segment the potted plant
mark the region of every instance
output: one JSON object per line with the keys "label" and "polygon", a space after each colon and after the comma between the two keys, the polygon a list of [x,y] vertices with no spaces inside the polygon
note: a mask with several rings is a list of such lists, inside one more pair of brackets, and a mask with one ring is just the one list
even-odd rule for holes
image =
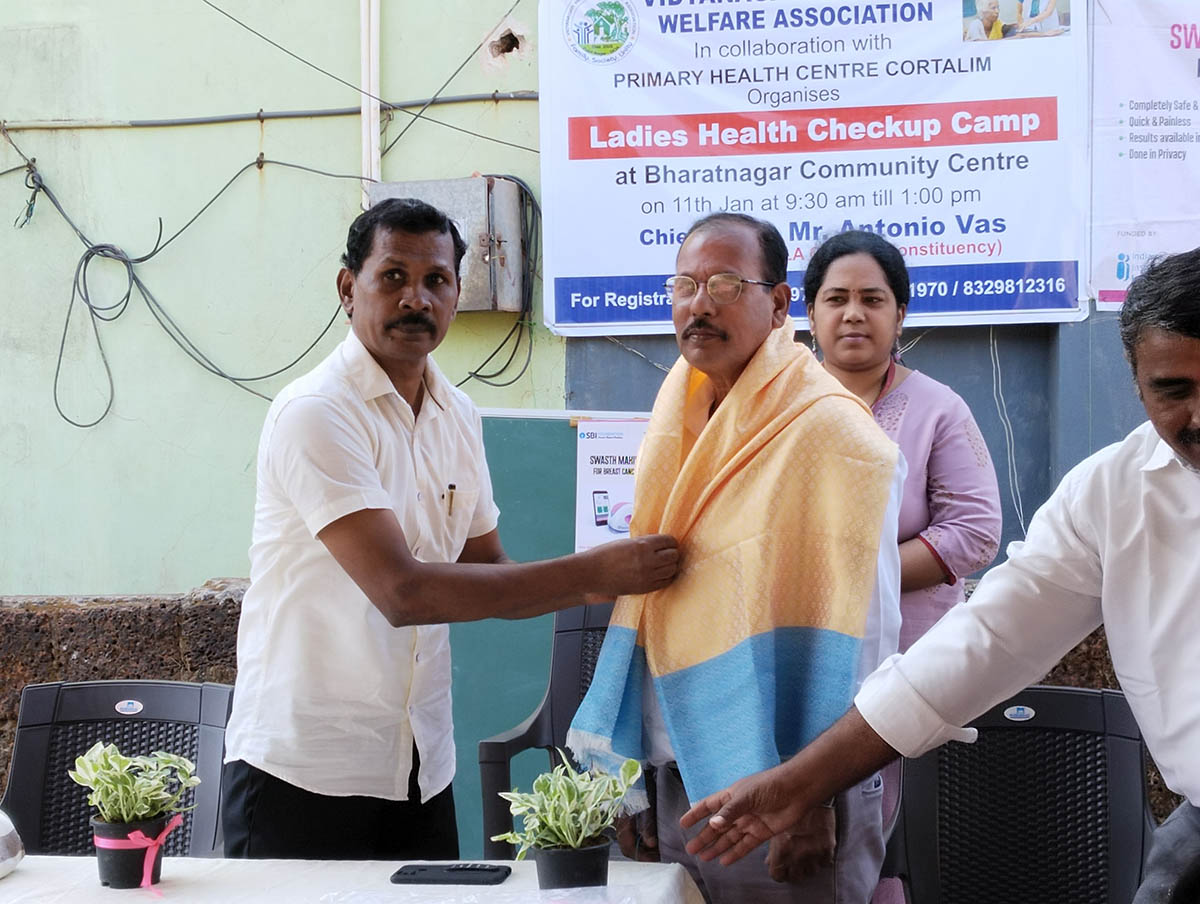
{"label": "potted plant", "polygon": [[534,780],[531,793],[500,792],[500,796],[509,801],[512,815],[523,819],[522,828],[491,838],[518,845],[517,859],[521,861],[530,849],[534,848],[539,885],[543,889],[606,885],[610,838],[604,834],[620,813],[625,795],[642,774],[641,766],[634,760],[627,758],[616,775],[576,771],[566,765],[566,757],[560,749],[561,764]]}
{"label": "potted plant", "polygon": [[87,802],[99,811],[91,818],[101,884],[115,888],[145,887],[159,882],[163,844],[168,834],[182,823],[181,800],[187,791],[200,783],[193,763],[182,756],[158,750],[147,756],[124,756],[115,745],[98,742],[75,761],[75,769],[68,773],[71,780],[92,790]]}

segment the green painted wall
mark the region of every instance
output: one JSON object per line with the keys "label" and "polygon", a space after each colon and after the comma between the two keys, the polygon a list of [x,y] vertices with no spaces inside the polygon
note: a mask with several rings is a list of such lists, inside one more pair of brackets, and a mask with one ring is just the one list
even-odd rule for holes
{"label": "green painted wall", "polygon": [[[202,370],[169,339],[137,294],[116,322],[98,324],[116,390],[112,411],[97,427],[70,427],[56,412],[51,388],[76,265],[84,248],[43,194],[24,228],[10,228],[29,195],[19,171],[0,178],[0,441],[0,594],[179,592],[215,576],[245,575],[253,501],[255,449],[267,403]],[[259,155],[343,174],[358,174],[361,157],[358,116],[163,128],[26,128],[30,122],[135,120],[358,106],[358,93],[299,63],[200,2],[46,0],[35,4],[0,3],[0,119],[88,238],[140,255],[152,249],[160,216],[167,236],[188,221],[236,171]],[[359,209],[359,184],[269,165],[244,173],[182,237],[136,271],[168,313],[217,365],[241,376],[275,371],[305,348],[335,313],[334,279],[347,225]],[[382,2],[381,95],[398,101],[432,96],[465,58],[470,60],[445,89],[445,95],[536,89],[535,2],[504,0],[448,0],[432,6]],[[348,0],[221,0],[218,5],[296,53],[353,83],[359,83],[359,3]],[[428,123],[417,123],[382,161],[385,180],[464,177],[476,172],[512,173],[537,186],[538,156]],[[108,385],[86,312],[76,303],[64,350],[60,397],[65,412],[77,420],[91,420],[104,409]],[[538,326],[530,371],[511,388],[465,387],[480,406],[562,408],[564,343]],[[537,103],[515,101],[432,106],[430,117],[519,144],[537,147]],[[461,314],[436,359],[454,381],[483,360],[513,324],[514,314]],[[125,270],[119,263],[96,258],[89,269],[93,303],[112,304],[126,291]],[[342,318],[309,356],[288,374],[255,385],[268,395],[317,361],[345,334]],[[471,50],[501,24],[525,38],[521,50],[501,57]],[[0,172],[22,163],[15,150],[0,139]],[[408,117],[398,113],[383,137],[388,143]]]}
{"label": "green painted wall", "polygon": [[[453,655],[453,695],[457,768],[454,784],[462,856],[481,857],[483,840],[477,742],[514,727],[537,708],[547,687],[553,616],[516,621],[494,619],[450,626]],[[575,432],[567,419],[530,419],[506,417],[484,417],[484,435],[497,503],[501,509],[499,530],[507,553],[518,561],[569,554],[574,550]],[[528,791],[535,776],[550,765],[546,752],[529,750],[515,757],[511,774],[514,785]]]}

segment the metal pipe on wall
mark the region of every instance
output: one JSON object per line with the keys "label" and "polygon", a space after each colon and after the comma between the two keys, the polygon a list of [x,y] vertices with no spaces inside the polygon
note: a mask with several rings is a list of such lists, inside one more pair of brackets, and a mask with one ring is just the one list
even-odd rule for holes
{"label": "metal pipe on wall", "polygon": [[[381,160],[380,133],[381,111],[379,99],[380,85],[380,62],[379,58],[380,42],[380,0],[360,0],[360,40],[361,79],[365,89],[361,99],[362,159],[362,176],[377,182],[381,176]],[[361,205],[364,210],[370,206],[364,182]]]}
{"label": "metal pipe on wall", "polygon": [[[225,114],[196,117],[132,120],[79,120],[75,119],[18,121],[3,120],[6,130],[12,132],[21,131],[175,127],[304,118],[316,118],[361,115],[361,107],[282,111],[259,111],[255,113]],[[418,99],[398,102],[385,102],[380,109],[395,110],[471,102],[538,101],[537,90],[522,89],[514,91],[499,91]]]}

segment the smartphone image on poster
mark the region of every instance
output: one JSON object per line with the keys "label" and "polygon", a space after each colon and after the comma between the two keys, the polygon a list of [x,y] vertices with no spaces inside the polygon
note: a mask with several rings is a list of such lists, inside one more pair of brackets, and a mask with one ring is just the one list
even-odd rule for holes
{"label": "smartphone image on poster", "polygon": [[592,496],[595,526],[607,526],[609,517],[609,494],[605,491],[597,490],[592,492]]}

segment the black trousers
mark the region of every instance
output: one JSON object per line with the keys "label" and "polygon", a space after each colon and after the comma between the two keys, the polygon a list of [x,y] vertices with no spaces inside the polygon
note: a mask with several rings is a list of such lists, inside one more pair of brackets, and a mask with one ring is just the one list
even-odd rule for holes
{"label": "black trousers", "polygon": [[407,801],[395,801],[363,796],[327,796],[303,790],[239,760],[224,765],[222,784],[222,824],[226,858],[281,859],[304,859],[455,860],[460,856],[452,785],[422,805],[417,780],[419,764],[415,748]]}

